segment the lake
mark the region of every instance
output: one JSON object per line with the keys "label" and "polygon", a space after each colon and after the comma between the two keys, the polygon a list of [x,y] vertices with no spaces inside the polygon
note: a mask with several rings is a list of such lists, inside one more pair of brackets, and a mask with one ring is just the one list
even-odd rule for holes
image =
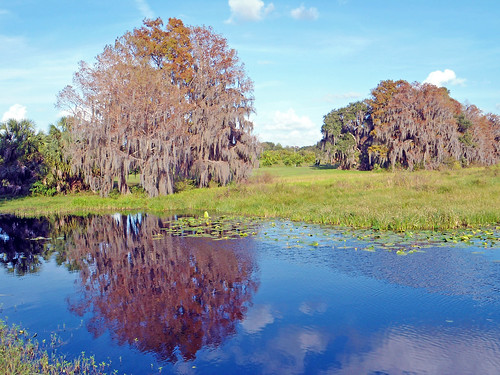
{"label": "lake", "polygon": [[84,352],[95,357],[98,362],[107,362],[120,373],[205,374],[497,374],[500,368],[500,253],[498,228],[472,229],[445,233],[423,232],[396,233],[329,227],[292,222],[236,218],[186,217],[158,217],[146,214],[116,215],[82,217],[68,216],[34,219],[0,215],[0,319],[20,325],[41,340],[54,341],[49,349],[73,358]]}

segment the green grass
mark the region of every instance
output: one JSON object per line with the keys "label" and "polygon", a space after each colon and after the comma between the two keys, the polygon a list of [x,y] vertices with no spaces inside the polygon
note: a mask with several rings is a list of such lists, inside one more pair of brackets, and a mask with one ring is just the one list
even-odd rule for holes
{"label": "green grass", "polygon": [[0,201],[0,212],[31,216],[58,214],[77,214],[116,211],[134,211],[192,213],[207,211],[212,215],[221,214],[240,214],[263,217],[279,217],[299,221],[356,227],[399,230],[414,229],[448,229],[466,226],[495,225],[500,224],[500,166],[486,168],[473,168],[456,170],[434,171],[361,172],[309,167],[274,167],[257,169],[249,183],[209,189],[195,189],[164,197],[149,198],[136,194],[103,198],[89,193],[65,196],[48,197],[31,197]]}
{"label": "green grass", "polygon": [[[0,374],[7,374],[25,375],[40,374],[103,374],[109,370],[109,364],[105,363],[97,364],[93,357],[86,357],[83,353],[77,358],[71,361],[67,361],[63,356],[53,354],[49,355],[45,349],[43,349],[39,342],[31,337],[26,331],[15,326],[9,327],[0,319]],[[56,339],[54,335],[49,347],[53,348],[56,344]]]}

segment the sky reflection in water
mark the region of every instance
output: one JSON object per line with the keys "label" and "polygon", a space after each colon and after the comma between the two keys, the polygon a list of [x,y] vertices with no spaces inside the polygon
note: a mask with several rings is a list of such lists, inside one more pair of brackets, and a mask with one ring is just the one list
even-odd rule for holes
{"label": "sky reflection in water", "polygon": [[[260,224],[256,235],[240,239],[214,240],[199,236],[169,236],[163,229],[169,221],[148,215],[82,217],[68,217],[50,221],[0,216],[0,260],[4,266],[0,276],[0,318],[22,324],[31,332],[37,332],[41,340],[56,332],[62,341],[57,351],[72,356],[84,351],[95,356],[98,361],[109,360],[120,372],[155,373],[163,366],[162,373],[375,374],[497,374],[500,363],[500,268],[498,248],[479,249],[474,246],[441,246],[419,243],[425,251],[404,256],[385,250],[378,244],[359,240],[337,230],[282,222]],[[363,250],[374,245],[375,252]]]}

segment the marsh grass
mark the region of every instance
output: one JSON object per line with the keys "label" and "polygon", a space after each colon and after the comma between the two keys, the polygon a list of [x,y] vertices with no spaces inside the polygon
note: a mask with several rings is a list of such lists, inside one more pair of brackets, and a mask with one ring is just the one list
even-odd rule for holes
{"label": "marsh grass", "polygon": [[279,217],[298,221],[366,228],[399,230],[418,229],[448,229],[467,226],[488,225],[498,225],[500,221],[500,165],[488,168],[473,168],[456,170],[432,171],[361,172],[309,167],[278,167],[262,168],[256,171],[251,179],[245,183],[216,188],[187,190],[173,195],[149,199],[142,194],[133,194],[103,198],[89,193],[76,195],[49,197],[31,197],[0,201],[0,211],[32,216],[56,214],[69,214],[100,213],[114,211],[135,211],[193,213],[208,211],[212,214],[237,214],[272,218]]}
{"label": "marsh grass", "polygon": [[[96,363],[94,357],[86,357],[83,353],[77,358],[71,361],[66,360],[64,357],[54,354],[48,354],[47,350],[38,341],[34,339],[25,331],[16,326],[9,327],[0,319],[0,374],[7,374],[25,375],[40,374],[103,374],[109,371],[109,364],[105,363]],[[56,344],[57,338],[53,335],[52,342],[48,346],[48,350],[52,350]]]}

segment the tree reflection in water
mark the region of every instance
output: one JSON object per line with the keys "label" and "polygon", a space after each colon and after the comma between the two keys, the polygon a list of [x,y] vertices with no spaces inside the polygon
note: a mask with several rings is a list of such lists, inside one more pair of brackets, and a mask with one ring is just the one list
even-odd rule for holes
{"label": "tree reflection in water", "polygon": [[207,238],[162,236],[163,221],[155,217],[139,215],[91,217],[83,230],[74,231],[66,255],[80,267],[82,299],[69,301],[70,309],[81,316],[90,311],[92,317],[88,324],[89,331],[97,337],[109,330],[113,338],[120,344],[134,345],[138,350],[156,353],[160,359],[175,362],[180,359],[187,360],[194,359],[198,350],[206,346],[216,347],[235,332],[235,326],[243,317],[258,286],[255,263],[253,258],[250,239],[215,241]]}
{"label": "tree reflection in water", "polygon": [[45,243],[44,239],[50,234],[51,226],[48,220],[44,219],[28,218],[20,218],[10,215],[0,215],[0,262],[4,267],[17,276],[23,276],[26,274],[39,272],[40,267],[42,263],[40,257],[44,257],[46,252]]}

